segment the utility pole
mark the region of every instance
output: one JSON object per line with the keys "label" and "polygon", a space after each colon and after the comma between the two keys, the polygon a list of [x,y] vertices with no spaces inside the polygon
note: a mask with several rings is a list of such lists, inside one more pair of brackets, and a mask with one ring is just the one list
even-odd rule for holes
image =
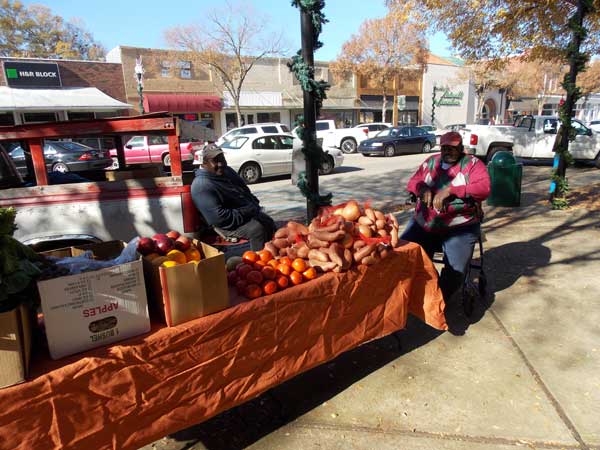
{"label": "utility pole", "polygon": [[[301,8],[301,37],[302,47],[301,52],[304,63],[310,68],[314,68],[314,27],[310,13]],[[318,213],[319,205],[314,202],[313,198],[318,198],[319,190],[318,166],[316,161],[312,158],[306,157],[306,176],[309,193],[312,194],[307,196],[307,218],[309,223]],[[316,106],[313,92],[303,90],[304,110],[304,120],[305,134],[307,137],[306,145],[316,145]],[[310,78],[314,80],[314,70],[310,70]]]}
{"label": "utility pole", "polygon": [[139,98],[139,105],[140,113],[143,114],[145,113],[144,109],[143,92],[143,77],[144,71],[142,63],[142,58],[140,55],[136,60],[135,68],[134,69],[137,82],[137,90]]}

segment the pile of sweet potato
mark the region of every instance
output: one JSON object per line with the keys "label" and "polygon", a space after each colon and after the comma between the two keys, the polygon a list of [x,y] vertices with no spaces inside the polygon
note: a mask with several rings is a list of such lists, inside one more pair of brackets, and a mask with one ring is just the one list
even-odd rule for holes
{"label": "pile of sweet potato", "polygon": [[286,226],[277,230],[272,241],[265,244],[265,249],[270,251],[274,256],[287,256],[292,259],[299,258],[307,259],[310,265],[323,272],[344,272],[354,265],[371,265],[386,257],[392,248],[398,246],[398,223],[392,214],[385,215],[381,212],[366,206],[361,206],[353,200],[344,204],[324,209],[308,226],[295,222],[288,222]]}

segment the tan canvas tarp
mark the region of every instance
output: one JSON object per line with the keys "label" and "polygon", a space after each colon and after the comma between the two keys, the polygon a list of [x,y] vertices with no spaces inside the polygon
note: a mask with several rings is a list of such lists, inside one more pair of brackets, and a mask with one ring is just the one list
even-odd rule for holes
{"label": "tan canvas tarp", "polygon": [[409,311],[437,329],[446,329],[443,300],[437,285],[437,273],[419,245],[406,244],[377,265],[340,274],[327,274],[311,282],[170,328],[155,326],[152,333],[58,361],[34,360],[30,382],[0,390],[0,448],[5,449],[137,449],[166,435],[190,426],[253,398],[288,379],[363,343],[389,334],[404,327]]}

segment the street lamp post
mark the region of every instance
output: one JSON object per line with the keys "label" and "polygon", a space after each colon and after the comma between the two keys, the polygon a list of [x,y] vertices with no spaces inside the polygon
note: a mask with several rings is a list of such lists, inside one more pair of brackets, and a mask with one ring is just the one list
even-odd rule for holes
{"label": "street lamp post", "polygon": [[137,90],[139,98],[139,108],[142,114],[146,113],[144,112],[143,86],[143,77],[144,71],[142,63],[142,58],[140,55],[136,60],[135,69],[134,69],[137,82]]}

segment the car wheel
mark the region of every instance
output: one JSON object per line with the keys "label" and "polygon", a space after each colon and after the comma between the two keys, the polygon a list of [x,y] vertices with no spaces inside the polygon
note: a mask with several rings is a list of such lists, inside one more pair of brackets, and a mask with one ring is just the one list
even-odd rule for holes
{"label": "car wheel", "polygon": [[425,142],[427,143],[424,143],[422,150],[423,153],[429,153],[431,150],[431,144],[429,142]]}
{"label": "car wheel", "polygon": [[117,157],[112,157],[113,164],[107,169],[116,170],[119,168],[119,162]]}
{"label": "car wheel", "polygon": [[600,169],[600,154],[599,152],[594,161],[594,166],[599,169]]}
{"label": "car wheel", "polygon": [[57,172],[64,173],[69,172],[69,168],[68,167],[65,163],[59,162],[57,163],[56,163],[52,166],[52,170],[53,172]]}
{"label": "car wheel", "polygon": [[327,156],[325,161],[321,163],[321,166],[319,170],[319,175],[327,175],[331,174],[334,170],[334,162],[332,157],[331,156]]}
{"label": "car wheel", "polygon": [[356,141],[352,138],[346,138],[342,140],[340,145],[342,152],[346,154],[355,153],[357,149],[357,145]]}
{"label": "car wheel", "polygon": [[170,153],[169,155],[168,153],[164,155],[162,159],[163,165],[163,166],[168,167],[171,165],[171,160]]}
{"label": "car wheel", "polygon": [[393,145],[389,145],[385,147],[384,152],[384,156],[389,157],[395,156],[396,153]]}
{"label": "car wheel", "polygon": [[259,166],[255,163],[248,163],[243,165],[240,169],[239,174],[246,184],[251,184],[256,183],[260,179],[261,175],[261,170]]}

